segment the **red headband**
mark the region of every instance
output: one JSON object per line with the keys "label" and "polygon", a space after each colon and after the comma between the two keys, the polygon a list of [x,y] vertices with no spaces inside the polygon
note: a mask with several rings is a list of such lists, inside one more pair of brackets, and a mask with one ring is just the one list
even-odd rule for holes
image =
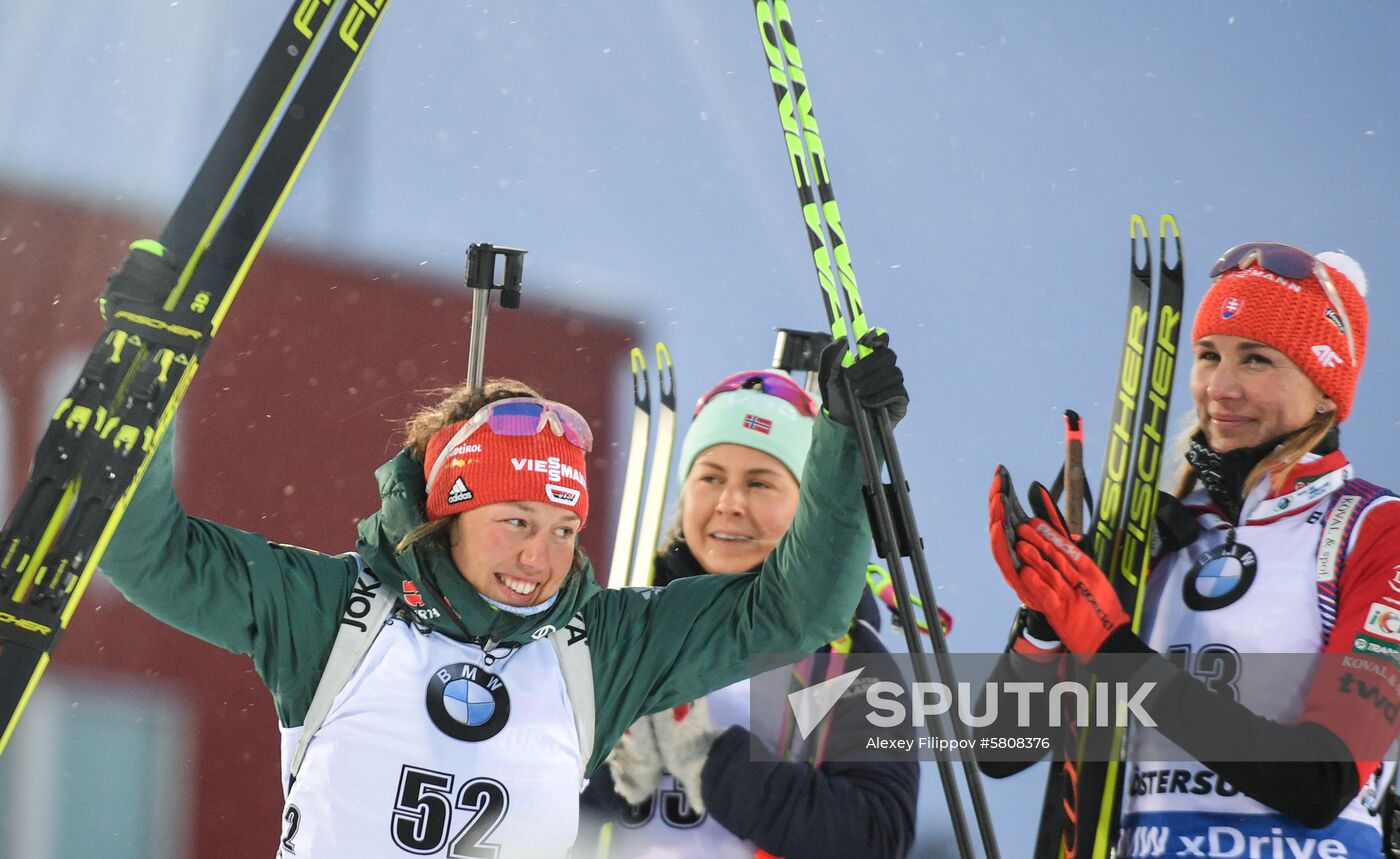
{"label": "red headband", "polygon": [[[498,435],[487,425],[482,425],[448,454],[427,489],[426,511],[429,521],[490,504],[512,501],[539,501],[577,513],[582,523],[587,520],[588,504],[585,452],[546,427],[537,434],[525,436]],[[466,422],[460,420],[437,431],[430,440],[425,455],[424,472],[426,480],[447,443]]]}

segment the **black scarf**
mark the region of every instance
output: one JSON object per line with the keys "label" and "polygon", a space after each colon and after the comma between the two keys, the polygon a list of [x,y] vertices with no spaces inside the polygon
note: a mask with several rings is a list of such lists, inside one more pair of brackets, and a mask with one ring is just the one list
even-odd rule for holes
{"label": "black scarf", "polygon": [[[1216,452],[1208,446],[1203,432],[1198,431],[1192,438],[1186,454],[1186,459],[1213,502],[1223,510],[1231,523],[1237,523],[1243,503],[1245,491],[1244,480],[1261,461],[1294,434],[1284,435],[1259,445],[1225,452]],[[1334,426],[1311,452],[1322,456],[1339,448],[1339,430]]]}

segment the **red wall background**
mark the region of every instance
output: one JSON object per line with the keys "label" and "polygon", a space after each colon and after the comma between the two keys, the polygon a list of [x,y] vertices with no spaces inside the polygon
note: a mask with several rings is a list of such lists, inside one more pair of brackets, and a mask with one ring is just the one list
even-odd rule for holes
{"label": "red wall background", "polygon": [[[338,553],[353,548],[356,521],[378,507],[372,471],[395,451],[402,419],[432,396],[423,391],[461,381],[466,365],[471,294],[459,281],[436,281],[372,262],[310,258],[270,245],[255,264],[180,409],[177,488],[189,512],[263,534],[270,539]],[[197,820],[187,855],[209,858],[272,854],[279,832],[278,736],[272,702],[249,662],[154,622],[102,582],[92,583],[48,673],[150,678],[177,689],[197,715],[191,765]],[[56,402],[43,402],[42,379],[67,352],[86,352],[102,331],[96,304],[107,274],[121,261],[130,240],[158,234],[160,226],[50,198],[0,191],[0,372],[10,423],[10,493],[0,501],[7,513],[27,472],[39,429]],[[576,407],[591,421],[597,439],[589,470],[595,516],[583,539],[596,566],[605,570],[616,501],[610,452],[625,451],[627,426],[611,426],[608,419],[631,391],[613,391],[611,380],[624,378],[633,330],[620,320],[570,312],[533,298],[528,256],[522,310],[492,312],[485,360],[488,375],[513,375]]]}

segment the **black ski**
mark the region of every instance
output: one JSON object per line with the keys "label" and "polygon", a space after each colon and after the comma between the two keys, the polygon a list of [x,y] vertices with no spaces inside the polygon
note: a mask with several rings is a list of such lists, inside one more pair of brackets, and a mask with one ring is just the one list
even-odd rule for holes
{"label": "black ski", "polygon": [[158,242],[136,242],[114,280],[121,280],[128,267],[175,266],[168,292],[149,301],[115,300],[103,302],[108,327],[94,348],[79,379],[57,409],[39,445],[28,481],[0,536],[0,713],[5,725],[0,744],[2,753],[132,494],[300,170],[370,40],[389,0],[346,0],[334,17],[335,2],[296,0]]}
{"label": "black ski", "polygon": [[[1158,496],[1184,298],[1184,277],[1180,234],[1174,217],[1164,214],[1159,227],[1159,249],[1154,290],[1151,250],[1146,220],[1135,214],[1130,224],[1131,256],[1128,315],[1097,507],[1089,530],[1092,556],[1114,585],[1135,631],[1139,632]],[[1113,845],[1121,803],[1122,763],[1117,754],[1124,740],[1122,729],[1080,729],[1071,722],[1071,745],[1064,763],[1052,763],[1036,846],[1035,857],[1105,859]],[[1168,234],[1173,242],[1175,262],[1168,262]],[[1103,750],[1110,750],[1112,759],[1103,761]]]}

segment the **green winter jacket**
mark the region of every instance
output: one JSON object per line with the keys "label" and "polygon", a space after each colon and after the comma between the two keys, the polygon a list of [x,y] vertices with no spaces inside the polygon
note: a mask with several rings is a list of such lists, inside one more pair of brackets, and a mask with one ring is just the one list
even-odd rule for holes
{"label": "green winter jacket", "polygon": [[[382,508],[360,523],[357,551],[379,582],[401,594],[404,581],[429,582],[456,608],[468,633],[498,642],[529,643],[541,627],[563,628],[581,614],[591,656],[596,709],[594,743],[585,771],[591,774],[627,727],[640,716],[692,700],[752,674],[751,655],[808,653],[844,633],[861,594],[871,541],[860,485],[860,464],[853,433],[822,415],[817,419],[793,525],[766,560],[760,574],[691,577],[660,589],[601,590],[588,563],[568,577],[551,609],[528,617],[498,611],[479,597],[443,550],[425,539],[399,554],[394,549],[403,535],[423,522],[424,482],[421,465],[404,451],[376,471]],[[127,598],[163,622],[227,650],[249,655],[273,697],[283,726],[303,724],[358,574],[354,559],[271,542],[257,535],[187,515],[173,492],[173,460],[169,438],[158,450],[103,558],[102,571]],[[461,641],[462,632],[428,588],[418,587],[420,596],[443,615],[431,623],[437,631]]]}

